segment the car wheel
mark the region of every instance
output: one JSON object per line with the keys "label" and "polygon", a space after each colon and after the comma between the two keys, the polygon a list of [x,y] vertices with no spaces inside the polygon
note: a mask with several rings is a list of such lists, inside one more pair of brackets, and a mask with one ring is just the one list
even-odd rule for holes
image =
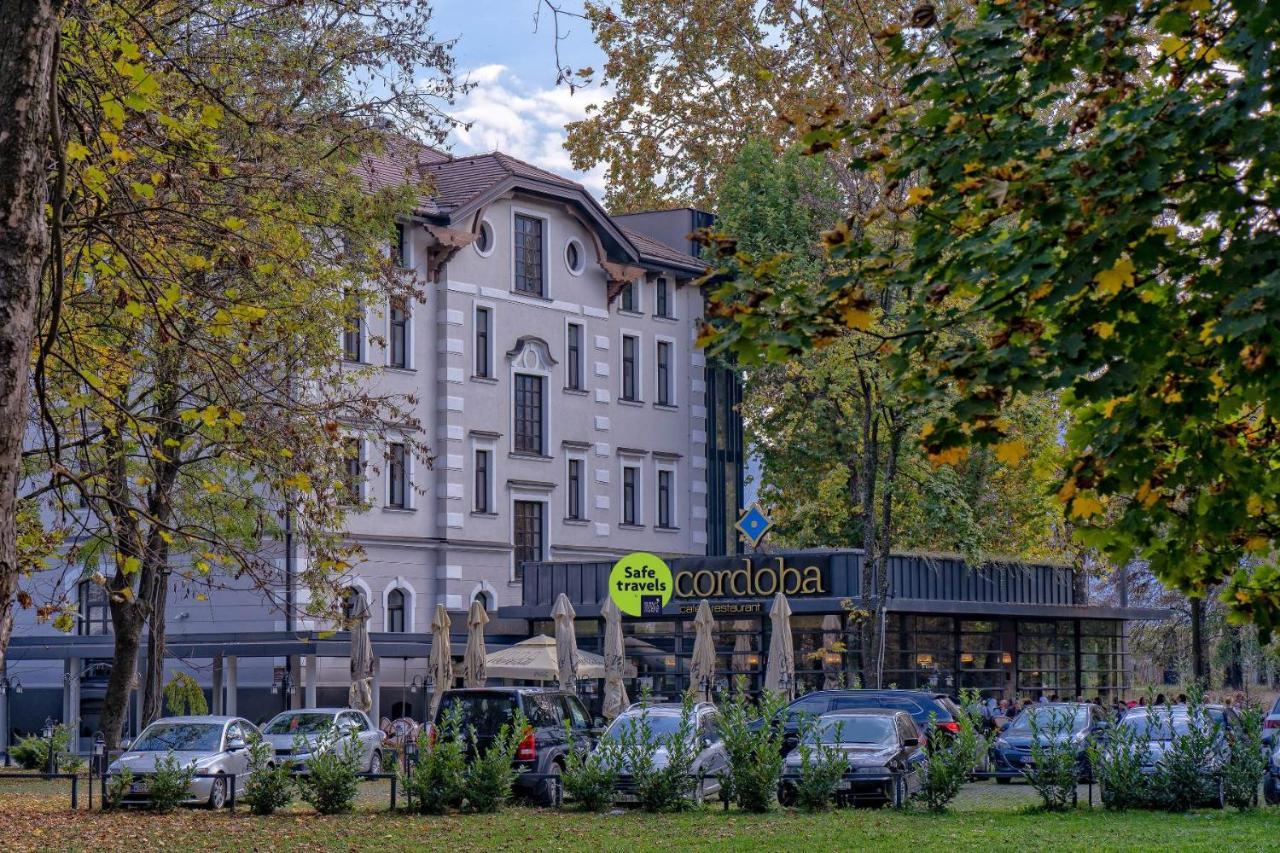
{"label": "car wheel", "polygon": [[1007,785],[1012,781],[1010,777],[1002,776],[997,776],[995,779],[996,783],[1002,785]]}
{"label": "car wheel", "polygon": [[784,783],[779,786],[778,793],[778,800],[781,805],[785,807],[793,807],[796,802],[795,787],[788,783]]}
{"label": "car wheel", "polygon": [[1270,774],[1265,777],[1263,789],[1265,802],[1269,805],[1275,805],[1280,804],[1280,780]]}
{"label": "car wheel", "polygon": [[382,754],[381,750],[375,749],[371,754],[369,763],[368,772],[371,773],[380,773],[382,769]]}
{"label": "car wheel", "polygon": [[557,805],[558,794],[560,789],[560,778],[563,772],[563,767],[557,762],[553,762],[548,769],[548,778],[544,780],[538,802],[539,806],[552,807]]}
{"label": "car wheel", "polygon": [[209,809],[215,811],[219,810],[225,806],[227,799],[227,777],[220,775],[213,779],[207,805]]}
{"label": "car wheel", "polygon": [[706,781],[700,777],[694,786],[692,798],[695,806],[701,807],[705,801],[704,782]]}

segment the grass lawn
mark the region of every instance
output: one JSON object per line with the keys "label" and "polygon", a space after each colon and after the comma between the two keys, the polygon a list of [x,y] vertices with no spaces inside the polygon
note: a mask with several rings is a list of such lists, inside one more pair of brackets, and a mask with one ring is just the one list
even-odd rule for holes
{"label": "grass lawn", "polygon": [[512,807],[496,815],[429,817],[386,814],[386,783],[366,783],[356,814],[321,818],[299,803],[283,814],[266,818],[183,809],[166,816],[131,811],[102,814],[71,811],[65,783],[0,781],[0,813],[7,850],[217,850],[442,849],[635,851],[648,849],[813,850],[964,850],[1125,850],[1129,849],[1254,850],[1280,846],[1280,809],[1261,809],[1252,813],[1201,811],[1185,815],[1150,813],[1113,814],[1084,808],[1059,816],[1034,812],[1035,794],[1024,785],[998,786],[988,782],[969,785],[950,814],[939,816],[907,811],[848,809],[817,815],[781,811],[761,816],[710,808],[690,814],[657,816],[631,811],[606,816]]}

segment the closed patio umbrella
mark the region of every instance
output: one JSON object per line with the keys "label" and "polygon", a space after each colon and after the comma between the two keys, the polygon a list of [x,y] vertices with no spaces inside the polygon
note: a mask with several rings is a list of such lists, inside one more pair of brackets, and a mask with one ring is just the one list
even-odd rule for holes
{"label": "closed patio umbrella", "polygon": [[572,692],[576,690],[576,680],[578,676],[579,660],[574,623],[575,611],[566,594],[560,593],[552,610],[552,615],[555,625],[555,641],[558,681],[560,690]]}
{"label": "closed patio umbrella", "polygon": [[[836,614],[828,614],[822,619],[823,643],[824,650],[830,654],[836,644],[842,642],[842,634],[841,617]],[[824,676],[823,689],[837,689],[845,686],[840,682],[841,667],[839,662],[828,662],[824,653],[823,666]]]}
{"label": "closed patio umbrella", "polygon": [[764,688],[769,691],[782,692],[788,701],[794,698],[795,687],[794,662],[794,649],[790,623],[792,611],[784,593],[777,593],[770,611],[771,634]]}
{"label": "closed patio umbrella", "polygon": [[602,615],[605,621],[604,656],[605,664],[605,678],[602,713],[606,719],[611,720],[618,716],[628,705],[628,698],[623,680],[625,663],[625,652],[621,618],[621,612],[610,596],[602,606]]}
{"label": "closed patio umbrella", "polygon": [[690,667],[690,687],[699,701],[711,702],[714,684],[716,660],[714,634],[715,621],[707,599],[700,601],[694,621],[695,638]]}
{"label": "closed patio umbrella", "polygon": [[370,615],[368,603],[362,591],[357,591],[352,595],[351,608],[353,623],[350,627],[350,667],[351,683],[349,689],[348,706],[368,713],[372,706],[372,681],[374,673],[374,656],[368,626]]}
{"label": "closed patio umbrella", "polygon": [[477,688],[486,686],[486,655],[484,630],[489,618],[483,603],[477,600],[472,603],[468,616],[468,638],[463,660],[463,682],[465,687]]}
{"label": "closed patio umbrella", "polygon": [[434,682],[434,688],[431,699],[428,720],[434,720],[443,692],[452,687],[453,677],[453,666],[450,643],[451,621],[443,604],[437,604],[432,621],[432,643],[430,655],[430,672]]}

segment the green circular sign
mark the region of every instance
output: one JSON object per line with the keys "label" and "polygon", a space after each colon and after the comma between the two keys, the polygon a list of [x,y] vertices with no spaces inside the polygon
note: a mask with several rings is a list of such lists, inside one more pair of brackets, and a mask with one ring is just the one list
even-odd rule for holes
{"label": "green circular sign", "polygon": [[634,552],[619,559],[612,568],[608,583],[610,597],[622,612],[631,616],[659,616],[663,608],[673,595],[674,585],[671,570],[661,558],[647,552]]}

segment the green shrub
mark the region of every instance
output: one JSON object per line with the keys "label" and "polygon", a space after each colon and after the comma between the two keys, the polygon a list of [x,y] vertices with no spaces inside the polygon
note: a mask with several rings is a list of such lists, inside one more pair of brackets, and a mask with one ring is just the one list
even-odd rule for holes
{"label": "green shrub", "polygon": [[1079,771],[1076,745],[1070,736],[1073,713],[1054,709],[1030,712],[1032,766],[1023,769],[1024,776],[1040,796],[1046,811],[1063,811],[1075,805]]}
{"label": "green shrub", "polygon": [[600,812],[612,804],[621,760],[620,750],[614,742],[604,740],[593,751],[579,746],[574,737],[570,725],[566,722],[565,727],[569,748],[566,754],[563,782],[566,793],[585,811]]}
{"label": "green shrub", "polygon": [[746,700],[744,685],[740,683],[739,688],[724,706],[721,717],[721,728],[728,761],[727,776],[722,781],[725,797],[747,811],[760,813],[769,811],[776,802],[777,791],[783,767],[783,734],[781,714],[786,703],[784,695],[765,692],[754,709]]}
{"label": "green shrub", "polygon": [[[332,727],[312,750],[306,773],[297,778],[302,798],[321,814],[336,814],[351,811],[357,793],[361,766],[361,753],[359,741],[354,732],[345,737]],[[305,739],[297,735],[294,748],[295,752],[307,751]]]}
{"label": "green shrub", "polygon": [[517,711],[511,723],[504,723],[488,748],[481,753],[474,727],[470,731],[474,755],[465,775],[465,800],[468,810],[478,813],[491,813],[496,811],[511,798],[514,783],[521,770],[513,765],[514,754],[528,727],[527,721],[522,712]]}
{"label": "green shrub", "polygon": [[123,768],[120,773],[109,778],[105,799],[104,808],[113,809],[119,807],[130,788],[135,777],[130,769]]}
{"label": "green shrub", "polygon": [[[1220,734],[1218,727],[1204,712],[1199,691],[1189,691],[1186,733],[1177,734],[1157,765],[1153,780],[1154,801],[1157,806],[1173,812],[1183,812],[1203,803],[1215,799],[1221,771],[1216,755]],[[1165,724],[1170,724],[1166,709],[1161,718]]]}
{"label": "green shrub", "polygon": [[251,732],[248,743],[249,755],[249,775],[244,785],[241,797],[249,806],[252,813],[258,815],[268,815],[288,805],[294,798],[294,781],[290,768],[285,764],[274,764],[274,749],[256,732]]}
{"label": "green shrub", "polygon": [[[843,752],[832,745],[812,740],[811,735],[816,731],[816,725],[810,721],[804,728],[798,748],[800,759],[800,771],[795,788],[796,805],[808,812],[823,811],[831,807],[837,787],[848,769],[848,762]],[[840,740],[842,724],[837,724],[836,741]]]}
{"label": "green shrub", "polygon": [[912,797],[931,812],[942,813],[958,794],[964,784],[970,777],[976,761],[978,738],[971,716],[966,713],[959,715],[956,721],[959,727],[959,732],[949,738],[941,733],[936,724],[936,715],[931,714],[927,732],[930,748],[929,760],[920,768],[921,787]]}
{"label": "green shrub", "polygon": [[[33,734],[21,739],[10,747],[11,758],[24,769],[38,771],[48,770],[50,741]],[[70,739],[70,732],[66,725],[59,724],[53,728],[52,742],[53,748],[60,756],[66,753]]]}
{"label": "green shrub", "polygon": [[168,754],[156,760],[154,770],[148,779],[148,790],[151,809],[159,813],[169,813],[190,797],[190,787],[195,771],[191,765],[181,762],[171,750]]}
{"label": "green shrub", "polygon": [[1256,706],[1248,705],[1240,710],[1240,730],[1231,741],[1229,755],[1223,770],[1224,797],[1228,805],[1242,811],[1254,808],[1257,804],[1258,789],[1266,768],[1267,756],[1263,751],[1261,739],[1263,714]]}
{"label": "green shrub", "polygon": [[[637,800],[644,810],[654,812],[675,812],[690,809],[697,780],[692,776],[692,768],[696,755],[693,739],[694,732],[693,695],[687,694],[682,705],[681,719],[675,731],[661,738],[654,735],[648,720],[648,710],[643,700],[641,713],[621,730],[619,740],[622,759],[631,775]],[[661,748],[667,752],[666,763],[659,765],[656,755]]]}
{"label": "green shrub", "polygon": [[418,760],[407,773],[401,773],[401,782],[408,798],[409,808],[423,814],[444,814],[447,810],[461,808],[466,790],[466,749],[461,734],[462,704],[452,702],[443,711],[433,744],[426,729],[418,733]]}
{"label": "green shrub", "polygon": [[1152,804],[1151,780],[1142,770],[1149,753],[1150,745],[1145,729],[1117,725],[1110,728],[1104,741],[1091,743],[1088,753],[1093,775],[1099,786],[1102,803],[1105,808],[1115,811],[1146,807]]}

